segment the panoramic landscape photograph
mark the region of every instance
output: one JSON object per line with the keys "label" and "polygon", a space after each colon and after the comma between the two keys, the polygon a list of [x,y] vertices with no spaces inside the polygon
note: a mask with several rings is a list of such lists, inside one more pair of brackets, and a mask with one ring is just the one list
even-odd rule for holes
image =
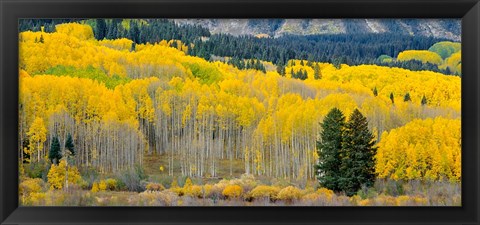
{"label": "panoramic landscape photograph", "polygon": [[359,206],[462,206],[461,135],[461,19],[19,19],[19,85],[18,126],[19,206],[252,206],[272,207],[279,206]]}

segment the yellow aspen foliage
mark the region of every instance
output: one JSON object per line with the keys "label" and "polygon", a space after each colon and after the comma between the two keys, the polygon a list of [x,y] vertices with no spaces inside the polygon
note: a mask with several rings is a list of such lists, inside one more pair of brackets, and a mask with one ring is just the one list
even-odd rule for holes
{"label": "yellow aspen foliage", "polygon": [[124,51],[130,51],[131,47],[132,47],[133,41],[126,38],[122,38],[118,39],[114,39],[112,40],[107,39],[101,40],[100,39],[99,44],[113,49]]}
{"label": "yellow aspen foliage", "polygon": [[65,186],[66,180],[66,173],[68,173],[68,181],[71,184],[80,184],[82,181],[82,179],[79,172],[77,168],[73,166],[69,166],[68,168],[68,172],[66,170],[66,162],[63,158],[58,165],[52,164],[49,171],[47,176],[48,180],[48,182],[50,185],[50,189],[61,189]]}
{"label": "yellow aspen foliage", "polygon": [[279,192],[280,192],[281,188],[274,186],[258,185],[260,186],[255,187],[251,192],[250,190],[249,197],[250,197],[254,199],[259,199],[266,198],[271,200],[275,200],[276,199]]}
{"label": "yellow aspen foliage", "polygon": [[[245,173],[292,179],[314,179],[314,170],[311,165],[318,159],[314,150],[322,119],[332,107],[337,107],[347,115],[355,108],[359,108],[369,121],[369,128],[381,139],[386,138],[384,151],[377,153],[377,169],[382,176],[402,179],[439,178],[452,171],[448,179],[460,180],[460,153],[446,151],[442,144],[437,144],[440,157],[434,158],[422,151],[428,145],[420,140],[393,140],[395,136],[404,136],[394,130],[414,120],[438,117],[455,120],[461,119],[461,78],[428,71],[416,71],[372,65],[342,66],[338,69],[330,63],[318,63],[323,79],[311,79],[315,70],[304,61],[292,60],[287,63],[286,78],[267,68],[267,73],[255,70],[240,70],[224,62],[207,60],[185,54],[187,47],[177,40],[167,40],[156,43],[137,44],[134,51],[130,51],[132,40],[124,39],[94,41],[90,26],[78,24],[58,25],[57,32],[50,33],[26,31],[20,33],[20,87],[21,123],[19,136],[30,141],[25,153],[34,154],[32,160],[37,161],[46,156],[44,146],[51,128],[62,127],[62,132],[75,129],[82,137],[78,146],[80,164],[97,167],[102,173],[131,168],[136,164],[142,164],[144,154],[166,154],[169,159],[165,169],[172,177],[174,160],[181,158],[182,176],[218,176],[221,161],[226,160],[232,165],[239,159]],[[78,78],[68,73],[59,76],[54,71],[69,68],[73,71],[90,71],[87,77]],[[296,72],[306,70],[309,79],[303,80],[287,78],[292,69]],[[421,54],[417,57],[435,61],[434,57]],[[453,58],[448,62],[454,66],[459,60]],[[44,43],[35,42],[41,35],[45,39]],[[411,100],[404,102],[404,96],[408,93]],[[266,62],[261,62],[267,67],[276,67]],[[111,143],[103,140],[114,137]],[[390,94],[396,99],[392,105]],[[429,168],[435,164],[435,172]],[[446,135],[440,132],[438,138]],[[437,127],[443,131],[447,127]],[[426,104],[421,103],[425,96]]]}
{"label": "yellow aspen foliage", "polygon": [[447,67],[449,68],[451,72],[455,73],[456,72],[460,74],[461,74],[461,51],[458,52],[453,54],[449,57],[445,59],[445,63],[444,65],[445,69]]}
{"label": "yellow aspen foliage", "polygon": [[37,202],[36,198],[35,200],[35,195],[42,192],[43,190],[44,183],[42,179],[38,178],[32,179],[28,178],[20,183],[19,187],[19,191],[20,199],[21,203],[27,205],[31,203]]}
{"label": "yellow aspen foliage", "polygon": [[86,40],[93,39],[94,37],[92,28],[88,25],[84,25],[76,23],[68,23],[64,24],[60,24],[55,26],[56,32],[59,33],[65,34],[71,37],[75,37],[81,40]]}
{"label": "yellow aspen foliage", "polygon": [[204,191],[203,192],[203,187],[198,185],[193,185],[187,188],[184,188],[184,195],[187,196],[199,198],[203,197]]}
{"label": "yellow aspen foliage", "polygon": [[193,184],[192,180],[188,177],[187,178],[183,187],[184,188],[188,188],[192,186]]}
{"label": "yellow aspen foliage", "polygon": [[384,132],[378,146],[376,158],[377,161],[376,170],[380,178],[391,178],[395,180],[407,180],[411,179],[434,180],[450,180],[459,181],[461,178],[459,172],[461,168],[461,148],[460,144],[461,132],[459,119],[449,119],[438,117],[433,119],[420,120],[416,119],[402,127],[394,129],[389,132]]}
{"label": "yellow aspen foliage", "polygon": [[42,154],[43,152],[43,144],[46,140],[47,132],[43,119],[39,117],[35,117],[35,118],[30,127],[27,133],[28,138],[29,136],[30,144],[30,152],[26,152],[29,153],[36,153],[37,155],[37,162],[39,162]]}
{"label": "yellow aspen foliage", "polygon": [[302,191],[299,189],[293,186],[289,186],[284,188],[278,193],[277,198],[277,199],[282,200],[289,202],[300,199],[302,196]]}
{"label": "yellow aspen foliage", "polygon": [[227,185],[222,192],[222,195],[226,197],[226,198],[233,199],[239,198],[242,196],[243,192],[243,190],[241,186],[237,185]]}
{"label": "yellow aspen foliage", "polygon": [[107,189],[107,182],[106,184],[105,180],[101,180],[98,184],[98,189],[101,191],[106,191]]}
{"label": "yellow aspen foliage", "polygon": [[110,179],[106,179],[105,181],[107,188],[107,189],[112,191],[116,189],[117,188],[117,184],[118,184],[117,180],[116,180],[112,178],[108,178]]}
{"label": "yellow aspen foliage", "polygon": [[416,60],[421,61],[424,63],[428,63],[426,62],[433,64],[440,65],[443,63],[443,59],[437,53],[426,50],[405,50],[407,51],[400,52],[397,57],[398,62],[399,61],[405,61]]}
{"label": "yellow aspen foliage", "polygon": [[94,182],[92,185],[91,193],[92,191],[92,193],[96,193],[100,191],[99,186],[97,182]]}

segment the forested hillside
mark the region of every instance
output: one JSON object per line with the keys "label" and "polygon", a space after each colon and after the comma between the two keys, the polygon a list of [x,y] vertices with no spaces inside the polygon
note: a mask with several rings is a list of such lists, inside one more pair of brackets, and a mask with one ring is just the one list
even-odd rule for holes
{"label": "forested hillside", "polygon": [[[19,34],[20,61],[19,132],[19,159],[21,163],[21,203],[28,205],[56,205],[69,188],[79,188],[85,205],[189,205],[213,205],[219,200],[225,205],[258,203],[231,203],[240,199],[250,202],[263,198],[263,204],[277,204],[324,205],[436,205],[460,203],[458,191],[461,174],[460,118],[461,114],[461,77],[424,70],[420,71],[377,65],[348,65],[339,60],[331,64],[318,49],[313,58],[296,57],[301,51],[288,57],[274,56],[276,43],[293,43],[291,36],[280,39],[237,38],[220,35],[202,43],[213,48],[206,51],[217,56],[229,56],[230,46],[243,46],[245,53],[236,51],[234,62],[232,58],[196,57],[205,47],[193,37],[209,35],[208,31],[196,26],[182,29],[174,35],[145,37],[141,32],[138,39],[111,34],[98,24],[83,21],[55,25],[55,32],[25,31]],[[315,165],[320,157],[317,150],[322,121],[333,107],[350,116],[356,109],[365,117],[378,149],[375,155],[375,169],[379,179],[374,196],[365,188],[352,197],[324,189],[315,190]],[[404,46],[392,52],[389,63],[416,60],[424,67],[427,62],[459,72],[460,50],[453,44],[434,45],[434,39],[409,42],[421,45],[425,52],[409,53]],[[118,28],[125,27],[126,34],[170,23],[149,23],[148,28],[135,28],[141,21],[119,21]],[[436,185],[446,185],[455,197],[447,201],[432,194]],[[428,185],[421,191],[391,192],[392,187],[415,187],[417,181]],[[384,52],[380,50],[357,54],[377,59]],[[342,42],[333,37],[303,37],[319,38],[316,43]],[[255,42],[271,46],[272,51],[256,49]],[[374,36],[359,36],[355,41]],[[303,49],[301,42],[293,49]],[[264,53],[265,57],[257,55],[256,50]],[[246,48],[243,42],[251,44],[252,48]],[[165,29],[176,29],[173,24]],[[390,46],[377,46],[391,50]],[[107,32],[99,35],[98,29]],[[246,64],[239,69],[239,62]],[[227,51],[220,55],[215,51]]]}
{"label": "forested hillside", "polygon": [[[398,33],[398,26],[416,26],[418,21],[405,21],[398,24],[394,21],[385,20],[386,26],[393,26],[390,32],[366,32],[359,24],[367,24],[348,20],[343,22],[350,32],[330,32],[319,34],[304,34],[300,32],[289,32],[275,38],[246,31],[243,35],[238,36],[227,33],[211,33],[211,26],[206,26],[200,21],[192,21],[157,19],[131,20],[126,19],[97,19],[93,20],[73,20],[81,23],[90,25],[94,31],[96,40],[128,38],[136,44],[156,43],[162,40],[179,40],[186,45],[191,47],[187,54],[201,57],[209,60],[215,56],[245,59],[254,58],[272,62],[278,65],[285,65],[289,60],[299,59],[332,63],[337,66],[341,64],[355,65],[368,64],[387,65],[377,58],[381,55],[395,57],[403,50],[426,50],[439,41],[452,40],[446,36],[416,35],[409,33]],[[456,71],[452,71],[433,63],[421,63],[414,61],[389,62],[388,66],[400,67],[416,71],[425,70],[440,72],[446,74],[456,74]],[[51,20],[22,20],[20,24],[20,31],[39,31],[43,25],[45,32],[55,32],[55,24],[66,22],[63,20],[55,19]],[[275,20],[251,20],[249,24],[260,28],[274,26]],[[455,21],[443,21],[445,29],[457,36],[461,35]],[[439,21],[426,21],[420,25],[431,27]],[[300,26],[294,29],[306,29]],[[316,24],[313,20],[308,24]],[[247,30],[249,28],[237,28]],[[283,19],[277,22],[282,23]]]}

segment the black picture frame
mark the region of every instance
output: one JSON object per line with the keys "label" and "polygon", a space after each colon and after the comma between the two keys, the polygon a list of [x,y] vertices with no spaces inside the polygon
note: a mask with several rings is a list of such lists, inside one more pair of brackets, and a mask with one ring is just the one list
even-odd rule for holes
{"label": "black picture frame", "polygon": [[[7,224],[479,224],[479,182],[480,106],[479,102],[480,92],[480,4],[478,0],[275,0],[120,0],[113,1],[103,0],[0,0],[1,31],[0,124],[0,224]],[[18,22],[19,18],[462,18],[462,200],[462,207],[18,207],[18,167],[17,163],[18,109]]]}

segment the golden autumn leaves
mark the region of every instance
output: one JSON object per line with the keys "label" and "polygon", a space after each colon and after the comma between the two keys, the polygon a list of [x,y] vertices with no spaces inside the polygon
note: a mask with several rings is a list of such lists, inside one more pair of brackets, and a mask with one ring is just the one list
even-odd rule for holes
{"label": "golden autumn leaves", "polygon": [[[170,175],[177,171],[186,176],[217,176],[219,160],[242,160],[242,170],[251,174],[302,180],[313,179],[313,165],[317,159],[314,145],[320,130],[319,123],[332,107],[336,107],[348,114],[356,107],[368,118],[370,127],[378,139],[377,171],[381,177],[397,179],[439,179],[443,177],[454,180],[460,179],[460,135],[460,78],[427,71],[415,72],[403,69],[368,65],[353,66],[343,65],[338,69],[327,63],[319,63],[322,79],[314,79],[315,69],[297,62],[286,66],[287,76],[282,78],[274,69],[264,73],[254,70],[240,70],[221,62],[211,62],[184,54],[189,47],[177,42],[177,48],[169,47],[172,41],[153,44],[137,45],[132,50],[132,41],[125,39],[96,41],[88,26],[77,24],[58,25],[56,33],[24,32],[20,34],[20,104],[22,104],[20,137],[31,142],[26,151],[35,156],[37,161],[46,154],[44,144],[52,131],[76,131],[76,141],[87,144],[85,148],[79,146],[78,163],[97,167],[100,171],[108,172],[142,163],[143,154],[167,154],[170,159],[164,170]],[[92,65],[111,77],[117,76],[133,80],[108,88],[102,83],[88,78],[58,77],[45,74],[48,69],[61,65],[81,69]],[[305,70],[308,78],[304,81],[289,78],[288,71]],[[425,131],[416,135],[408,135],[410,127]],[[173,161],[179,159],[184,163],[175,169]],[[421,100],[424,95],[428,100],[428,105],[422,106]],[[44,39],[43,44],[33,41],[41,35]],[[401,101],[408,92],[412,101]],[[391,93],[395,99],[394,105],[389,98]],[[372,93],[373,89],[378,90],[377,97]],[[427,141],[433,135],[437,141]]]}

